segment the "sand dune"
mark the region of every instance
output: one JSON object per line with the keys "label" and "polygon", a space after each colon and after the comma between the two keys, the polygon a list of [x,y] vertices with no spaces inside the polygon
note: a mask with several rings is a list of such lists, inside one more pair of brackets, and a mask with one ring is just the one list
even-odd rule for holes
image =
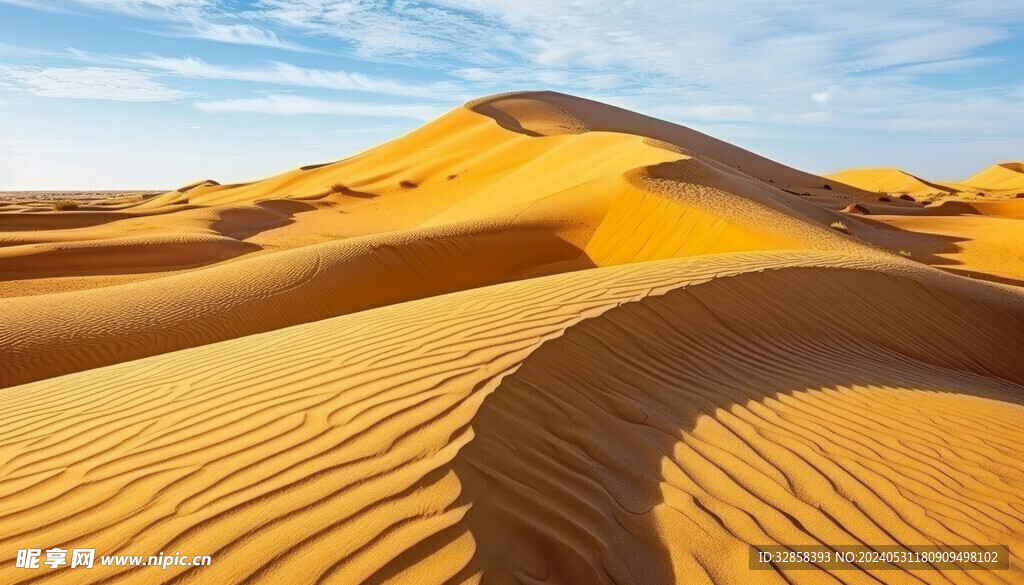
{"label": "sand dune", "polygon": [[1013,190],[1024,192],[1024,163],[1020,162],[1004,163],[991,166],[983,170],[963,182],[968,185],[987,190]]}
{"label": "sand dune", "polygon": [[920,196],[937,195],[944,195],[954,192],[954,188],[945,186],[939,183],[928,181],[897,168],[863,168],[845,170],[829,175],[829,178],[873,192],[916,195]]}
{"label": "sand dune", "polygon": [[[211,554],[211,566],[26,571],[0,553],[0,584],[13,583],[853,583],[1016,583],[1024,580],[1024,201],[1015,199],[1012,164],[997,165],[965,181],[970,194],[893,169],[822,177],[796,170],[691,130],[606,105],[550,92],[502,94],[471,102],[403,137],[342,161],[313,165],[240,186],[201,181],[164,194],[77,202],[58,211],[51,202],[20,202],[0,208],[0,549],[95,548],[100,554]],[[748,545],[785,544],[1007,544],[1012,552],[1009,570],[749,570]],[[880,196],[901,191],[930,203]]]}
{"label": "sand dune", "polygon": [[[666,583],[674,572],[721,581],[743,579],[746,542],[976,542],[991,539],[1021,544],[1020,483],[1024,477],[1017,434],[1024,377],[1014,344],[1024,323],[1020,299],[976,297],[948,282],[948,292],[913,272],[827,255],[750,253],[619,266],[513,283],[398,305],[18,387],[5,402],[4,499],[10,546],[39,541],[140,552],[162,549],[214,551],[220,563],[205,573],[184,573],[182,582],[296,581],[354,582],[403,573],[441,583],[453,577],[546,575],[555,582],[619,580]],[[962,344],[958,332],[970,323],[979,344]],[[140,569],[123,575],[130,581],[154,582],[152,574]],[[68,508],[81,512],[58,522]]]}
{"label": "sand dune", "polygon": [[[852,168],[828,175],[830,179],[876,194],[895,195],[910,195],[919,200],[924,199],[932,200],[952,196],[971,199],[988,196],[1014,197],[1019,192],[1024,192],[1024,162],[1007,162],[993,165],[961,181],[929,180],[916,176],[899,168]],[[893,200],[892,203],[900,204],[899,200]]]}
{"label": "sand dune", "polygon": [[338,244],[326,243],[216,266],[201,272],[190,272],[118,286],[116,291],[134,300],[128,305],[108,288],[0,300],[0,342],[5,348],[5,363],[0,382],[7,386],[306,322],[383,305],[541,274],[591,266],[578,249],[557,238],[549,226],[517,226],[468,227],[452,234],[434,229],[389,237],[370,237]]}
{"label": "sand dune", "polygon": [[[865,247],[825,227],[842,217],[718,162],[695,159],[642,137],[615,131],[533,138],[509,132],[468,109],[455,112],[422,130],[432,137],[440,123],[446,152],[470,150],[450,125],[469,116],[473,139],[495,145],[465,171],[470,188],[444,178],[412,172],[418,186],[364,198],[342,190],[317,196],[322,208],[293,208],[304,203],[288,199],[266,200],[258,195],[290,183],[303,200],[346,173],[382,172],[361,158],[237,187],[204,184],[143,202],[124,219],[91,228],[12,233],[9,240],[37,243],[10,247],[12,279],[68,273],[115,274],[150,260],[149,270],[178,270],[186,257],[198,262],[249,252],[250,257],[192,272],[120,285],[115,296],[105,286],[55,295],[0,299],[0,341],[6,342],[8,367],[0,374],[1,385],[12,385],[412,299],[532,276],[611,264],[730,251],[793,248],[856,249]],[[177,205],[186,192],[192,203],[213,201],[216,206],[153,214],[152,210]],[[138,232],[132,253],[119,252],[117,232]],[[379,193],[384,177],[373,183],[347,181],[351,192]],[[437,164],[423,147],[396,164],[408,167],[414,153],[421,164]],[[171,226],[178,226],[173,245],[161,239]],[[321,230],[337,230],[350,237],[315,236]],[[57,253],[45,247],[44,237],[59,243]],[[396,142],[424,142],[415,133]],[[83,250],[91,255],[89,266],[78,262]],[[380,156],[392,157],[390,144]],[[374,225],[378,233],[361,233]]]}
{"label": "sand dune", "polygon": [[1018,216],[999,216],[975,215],[938,217],[913,215],[876,217],[875,221],[898,229],[890,232],[888,245],[905,250],[918,260],[951,272],[993,281],[1024,285],[1024,204]]}

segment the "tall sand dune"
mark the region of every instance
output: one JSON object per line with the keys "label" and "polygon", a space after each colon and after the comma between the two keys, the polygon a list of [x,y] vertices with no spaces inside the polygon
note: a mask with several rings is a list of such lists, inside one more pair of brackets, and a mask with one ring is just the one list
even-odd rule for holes
{"label": "tall sand dune", "polygon": [[[314,164],[250,183],[225,186],[208,179],[165,193],[65,202],[18,200],[0,209],[0,584],[620,583],[907,583],[1024,583],[1024,200],[1015,199],[1014,164],[995,165],[957,187],[886,168],[817,177],[691,130],[611,106],[552,92],[522,92],[477,99],[403,137],[338,162]],[[749,546],[772,545],[1008,545],[1009,568],[749,568]],[[16,567],[15,550],[95,548],[98,555],[210,555],[209,566],[111,566],[33,571]]]}

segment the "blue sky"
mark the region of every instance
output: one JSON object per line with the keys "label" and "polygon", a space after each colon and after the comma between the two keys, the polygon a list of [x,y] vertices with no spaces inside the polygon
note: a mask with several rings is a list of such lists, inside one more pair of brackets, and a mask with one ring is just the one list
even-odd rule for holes
{"label": "blue sky", "polygon": [[464,101],[487,94],[517,89],[553,89],[604,101],[695,128],[790,165],[822,174],[849,166],[894,165],[931,178],[961,178],[997,160],[1024,159],[1024,4],[999,0],[938,1],[678,0],[438,0],[431,2],[365,0],[0,0],[0,189],[173,188],[202,177],[228,182],[256,179],[299,165],[335,160],[407,132]]}

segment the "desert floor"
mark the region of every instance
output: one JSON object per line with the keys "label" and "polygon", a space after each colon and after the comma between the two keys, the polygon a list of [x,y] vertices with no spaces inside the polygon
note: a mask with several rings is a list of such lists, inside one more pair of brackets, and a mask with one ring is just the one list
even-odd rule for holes
{"label": "desert floor", "polygon": [[[281,583],[1023,583],[1024,573],[1024,163],[1000,163],[960,182],[934,182],[897,169],[853,169],[824,177],[796,170],[683,127],[563,94],[540,92],[495,96],[468,103],[408,135],[339,162],[309,166],[253,183],[223,186],[208,180],[165,193],[6,195],[0,204],[0,583]],[[750,570],[750,545],[1010,545],[1009,570]],[[104,555],[210,554],[206,567],[15,568],[16,549],[91,548]]]}

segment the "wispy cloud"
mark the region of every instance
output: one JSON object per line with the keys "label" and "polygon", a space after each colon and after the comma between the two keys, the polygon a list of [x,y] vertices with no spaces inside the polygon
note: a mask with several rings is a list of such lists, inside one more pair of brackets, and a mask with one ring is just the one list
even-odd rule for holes
{"label": "wispy cloud", "polygon": [[79,3],[98,9],[117,12],[137,18],[164,23],[164,28],[158,28],[148,31],[156,35],[198,39],[231,44],[281,49],[290,51],[309,52],[313,50],[298,43],[282,38],[276,32],[253,24],[236,15],[233,7],[215,0],[75,0]]}
{"label": "wispy cloud", "polygon": [[0,42],[0,55],[15,56],[37,56],[56,57],[67,56],[63,53],[31,47],[16,45]]}
{"label": "wispy cloud", "polygon": [[887,40],[872,47],[869,56],[865,61],[866,65],[873,67],[885,67],[957,59],[963,57],[980,48],[1006,39],[1009,35],[1008,31],[994,27],[958,26],[953,23],[947,23],[920,34]]}
{"label": "wispy cloud", "polygon": [[417,85],[409,85],[369,75],[338,70],[327,70],[304,68],[281,62],[272,62],[265,66],[255,68],[219,66],[194,57],[175,58],[155,56],[125,60],[139,66],[165,71],[190,78],[240,81],[341,90],[424,97],[451,97],[458,88],[451,83],[433,83]]}
{"label": "wispy cloud", "polygon": [[201,14],[213,11],[216,7],[216,0],[74,0],[80,4],[105,10],[115,11],[143,18],[186,19],[191,19]]}
{"label": "wispy cloud", "polygon": [[403,59],[413,61],[423,56],[432,56],[472,63],[494,62],[498,56],[518,54],[522,49],[517,35],[499,22],[489,19],[470,2],[471,9],[437,2],[412,2],[402,1],[391,3],[372,0],[261,0],[251,12],[252,17],[288,28],[344,41],[361,57],[371,59]]}
{"label": "wispy cloud", "polygon": [[965,72],[974,70],[1003,62],[1005,59],[1001,57],[972,57],[920,63],[905,66],[895,69],[897,73],[913,76]]}
{"label": "wispy cloud", "polygon": [[22,67],[0,66],[0,76],[19,89],[38,96],[60,98],[107,100],[135,102],[150,102],[174,100],[190,96],[189,92],[173,89],[156,82],[146,73],[128,69],[93,67]]}
{"label": "wispy cloud", "polygon": [[206,101],[195,102],[196,108],[209,113],[251,113],[282,115],[322,115],[401,118],[409,118],[425,120],[433,118],[442,113],[444,109],[425,105],[404,105],[359,103],[325,100],[299,96],[274,94],[263,97]]}
{"label": "wispy cloud", "polygon": [[[609,100],[631,95],[636,106],[674,115],[683,121],[822,124],[915,116],[913,109],[927,103],[954,113],[963,94],[917,85],[936,73],[969,72],[1000,63],[1000,56],[978,55],[1008,38],[1014,25],[1024,22],[1024,12],[1008,10],[995,0],[975,0],[970,11],[958,4],[925,0],[894,4],[887,0],[839,0],[823,10],[815,0],[761,0],[683,3],[667,0],[556,2],[548,0],[435,0],[413,4],[354,0],[260,0],[248,14],[260,23],[344,41],[362,58],[421,63],[457,76],[467,93],[523,88],[551,87]],[[814,110],[827,104],[829,113]]]}
{"label": "wispy cloud", "polygon": [[276,33],[248,24],[241,23],[231,24],[223,24],[212,22],[197,21],[187,25],[175,27],[168,35],[206,40],[223,43],[273,48],[303,52],[312,52],[312,50],[299,44],[280,38]]}
{"label": "wispy cloud", "polygon": [[[292,50],[306,49],[295,37],[339,40],[336,50],[368,60],[398,61],[431,72],[459,76],[462,95],[493,90],[540,86],[587,91],[597,95],[626,95],[641,88],[665,95],[680,88],[698,88],[716,93],[715,99],[738,105],[768,104],[797,110],[817,88],[871,82],[867,75],[887,75],[885,82],[908,83],[935,73],[968,71],[998,63],[999,57],[975,55],[978,51],[1007,39],[1014,25],[1024,22],[1024,12],[1009,10],[998,0],[974,0],[969,11],[959,3],[918,0],[895,4],[887,0],[836,0],[824,11],[815,0],[760,0],[682,3],[671,0],[592,0],[586,3],[543,0],[442,0],[384,2],[380,0],[259,0],[241,7],[223,0],[75,0],[83,4],[165,22],[171,34],[231,43]],[[203,77],[315,87],[339,87],[401,95],[414,91],[433,92],[429,84],[384,87],[383,80],[357,79],[356,73],[299,68],[278,63],[266,68],[199,72]],[[437,95],[450,96],[457,92],[442,87]],[[165,62],[166,71],[187,64]]]}
{"label": "wispy cloud", "polygon": [[6,4],[20,7],[51,12],[63,12],[64,10],[56,6],[34,0],[0,0],[0,5]]}

